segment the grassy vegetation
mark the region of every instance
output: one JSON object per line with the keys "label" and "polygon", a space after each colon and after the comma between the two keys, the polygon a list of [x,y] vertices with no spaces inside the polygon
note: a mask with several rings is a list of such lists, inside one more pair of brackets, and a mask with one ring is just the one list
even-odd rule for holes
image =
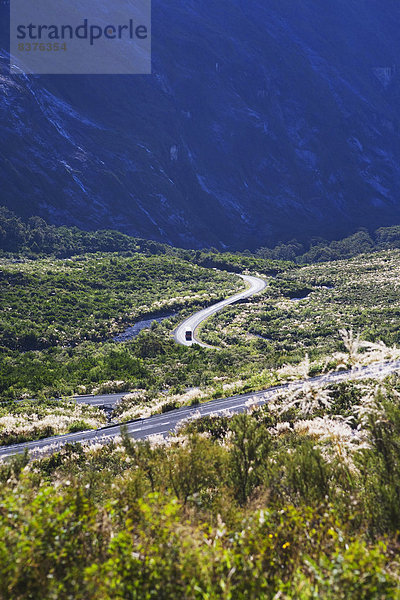
{"label": "grassy vegetation", "polygon": [[[3,398],[68,396],[75,393],[143,390],[145,401],[127,403],[125,413],[137,416],[159,411],[165,406],[193,402],[193,392],[203,399],[224,396],[265,387],[288,377],[287,364],[300,369],[308,353],[311,361],[311,372],[351,365],[344,353],[345,347],[339,329],[362,331],[362,340],[376,343],[381,339],[387,346],[363,348],[361,359],[378,360],[391,357],[390,347],[399,342],[397,323],[400,307],[396,290],[399,273],[399,251],[393,250],[336,262],[288,269],[269,279],[267,291],[246,303],[231,307],[208,321],[200,333],[204,340],[220,348],[216,350],[178,347],[172,340],[171,333],[181,319],[201,306],[233,293],[241,284],[237,277],[166,255],[152,256],[136,254],[128,258],[113,254],[84,255],[70,259],[21,259],[18,263],[2,258],[2,297],[0,379],[0,392]],[[152,327],[130,342],[116,343],[109,341],[116,333],[142,316],[159,311],[179,311],[178,315]]]}
{"label": "grassy vegetation", "polygon": [[71,433],[88,429],[95,429],[106,425],[106,417],[104,412],[94,407],[76,403],[72,401],[54,400],[26,400],[18,402],[8,402],[0,405],[0,445],[10,445],[32,440],[45,438],[64,433]]}
{"label": "grassy vegetation", "polygon": [[[167,441],[156,437],[145,443],[132,443],[123,433],[122,440],[106,446],[68,446],[59,453],[30,461],[26,455],[0,465],[0,598],[76,600],[176,599],[221,599],[362,600],[400,599],[399,539],[400,523],[400,377],[327,385],[310,381],[310,375],[399,358],[399,307],[400,250],[363,254],[347,260],[301,266],[271,261],[269,257],[186,251],[103,235],[57,230],[45,256],[46,235],[39,246],[42,223],[36,221],[23,229],[25,248],[21,254],[4,253],[0,261],[0,445],[101,426],[107,421],[102,411],[66,400],[50,400],[75,393],[127,391],[111,418],[121,422],[209,399],[258,389],[293,379],[305,379],[303,387],[279,392],[266,407],[255,409],[250,400],[246,416],[212,416],[181,423],[179,431]],[[199,308],[234,293],[244,285],[234,272],[262,273],[269,285],[262,294],[215,316],[202,327],[200,336],[216,349],[176,346],[170,333],[183,318]],[[123,343],[111,341],[115,335],[144,316],[178,313]],[[110,248],[127,243],[137,245],[115,253]],[[95,253],[76,252],[84,245]],[[99,251],[107,238],[110,245]]]}
{"label": "grassy vegetation", "polygon": [[273,359],[278,366],[283,358],[288,362],[296,362],[307,353],[311,359],[322,364],[328,356],[335,367],[335,353],[341,353],[344,348],[340,328],[362,332],[362,340],[373,342],[383,341],[388,347],[400,342],[398,323],[400,312],[400,301],[397,288],[400,274],[400,251],[394,250],[370,255],[363,255],[349,260],[306,266],[280,274],[269,282],[269,288],[263,296],[252,298],[247,305],[232,306],[210,319],[202,329],[202,339],[211,344],[217,344],[226,350],[232,347],[247,350],[258,364],[260,372]]}
{"label": "grassy vegetation", "polygon": [[310,403],[308,386],[294,395],[283,394],[267,407],[231,418],[212,417],[183,424],[179,434],[167,441],[156,438],[144,443],[132,443],[124,434],[120,443],[88,448],[69,446],[60,453],[28,464],[24,456],[0,467],[0,597],[114,600],[153,598],[289,599],[374,600],[400,597],[399,543],[400,387],[397,376],[382,382],[366,381],[314,389]]}
{"label": "grassy vegetation", "polygon": [[203,268],[175,257],[134,254],[130,257],[121,257],[116,254],[87,254],[64,260],[47,258],[37,260],[21,259],[17,262],[11,259],[0,259],[0,344],[6,348],[25,351],[74,345],[85,340],[103,341],[112,338],[129,324],[149,315],[180,310],[185,307],[194,307],[215,300],[221,299],[243,287],[238,278],[226,273]]}

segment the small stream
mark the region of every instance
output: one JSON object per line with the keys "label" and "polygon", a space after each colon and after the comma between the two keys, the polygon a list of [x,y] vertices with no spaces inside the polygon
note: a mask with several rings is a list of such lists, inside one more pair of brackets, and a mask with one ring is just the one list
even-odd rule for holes
{"label": "small stream", "polygon": [[142,330],[150,328],[152,323],[155,321],[159,323],[169,318],[176,316],[177,313],[170,313],[170,314],[155,316],[148,319],[139,321],[132,326],[130,326],[123,332],[114,337],[112,341],[120,343],[129,341],[137,337]]}
{"label": "small stream", "polygon": [[309,297],[311,293],[312,292],[310,292],[306,294],[298,297],[291,297],[288,299],[292,302],[297,302],[305,299]]}
{"label": "small stream", "polygon": [[[296,297],[289,297],[290,301],[296,302],[308,298],[311,294],[313,290],[309,290],[311,291],[306,291],[302,294]],[[320,289],[327,289],[329,290],[334,289],[334,285],[327,284],[325,285],[320,286]]]}

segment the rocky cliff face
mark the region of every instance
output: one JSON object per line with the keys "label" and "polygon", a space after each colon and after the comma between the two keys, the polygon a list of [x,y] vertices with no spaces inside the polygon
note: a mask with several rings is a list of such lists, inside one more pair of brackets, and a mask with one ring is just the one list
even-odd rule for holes
{"label": "rocky cliff face", "polygon": [[[24,215],[39,214],[58,224],[77,224],[89,229],[111,227],[133,234],[185,246],[254,247],[296,237],[343,235],[361,225],[375,227],[400,222],[400,5],[392,0],[334,0],[167,0],[153,0],[153,76],[109,77],[9,76],[6,52],[1,52],[0,90],[0,202]],[[7,4],[0,4],[2,28],[7,20]]]}

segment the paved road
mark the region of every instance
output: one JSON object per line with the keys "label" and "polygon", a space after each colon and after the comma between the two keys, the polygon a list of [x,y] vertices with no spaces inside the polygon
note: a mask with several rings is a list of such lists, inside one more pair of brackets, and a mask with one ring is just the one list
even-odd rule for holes
{"label": "paved road", "polygon": [[[267,285],[265,281],[259,278],[253,276],[237,275],[250,285],[247,289],[218,303],[196,313],[184,321],[174,332],[174,337],[177,342],[183,345],[190,346],[195,343],[205,347],[212,347],[197,341],[188,343],[185,339],[185,334],[187,330],[195,331],[199,324],[212,315],[220,311],[227,306],[250,297],[255,294],[261,292]],[[83,404],[89,404],[104,409],[112,410],[115,406],[128,392],[98,395],[83,395],[73,397],[77,402]]]}
{"label": "paved road", "polygon": [[[135,439],[145,439],[153,435],[160,435],[165,436],[174,431],[177,425],[183,420],[193,418],[197,416],[232,414],[243,412],[251,405],[263,405],[272,399],[281,391],[289,388],[294,390],[303,387],[304,381],[295,382],[273,387],[263,391],[235,396],[229,398],[216,400],[193,407],[184,407],[167,413],[136,421],[128,422],[127,427],[129,435]],[[99,430],[93,430],[49,438],[35,442],[31,442],[0,448],[0,458],[6,458],[22,452],[27,449],[34,454],[57,452],[65,443],[85,442],[94,443],[111,441],[120,435],[120,426],[113,425]],[[344,380],[386,376],[400,370],[400,361],[390,362],[377,364],[351,371],[337,372],[308,379],[309,383],[337,383]],[[97,397],[87,397],[88,404],[91,398],[95,401]],[[108,397],[103,395],[103,401]]]}
{"label": "paved road", "polygon": [[[250,297],[257,293],[261,292],[267,285],[265,281],[259,278],[251,276],[239,275],[249,286],[247,289],[232,296],[216,304],[202,310],[196,313],[184,321],[174,332],[174,338],[177,343],[187,346],[192,346],[193,344],[197,344],[203,347],[213,347],[199,341],[196,337],[196,330],[200,324],[214,314],[220,311],[226,307],[239,301]],[[193,332],[193,341],[186,341],[185,334],[189,330]]]}
{"label": "paved road", "polygon": [[130,392],[124,392],[120,393],[97,395],[86,395],[76,396],[73,398],[77,403],[82,404],[89,404],[96,407],[103,409],[113,409],[118,402]]}

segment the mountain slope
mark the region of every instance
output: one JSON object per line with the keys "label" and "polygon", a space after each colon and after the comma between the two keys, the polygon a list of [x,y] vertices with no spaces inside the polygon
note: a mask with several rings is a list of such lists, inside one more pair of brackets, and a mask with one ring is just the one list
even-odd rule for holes
{"label": "mountain slope", "polygon": [[[373,0],[336,0],[328,5],[311,0],[229,0],[195,2],[188,0],[153,0],[153,76],[120,77],[18,77],[7,74],[7,53],[1,53],[0,140],[1,202],[23,215],[40,214],[58,224],[80,224],[87,228],[112,227],[131,234],[185,246],[254,247],[296,237],[344,235],[358,227],[386,225],[400,222],[399,70],[395,69],[400,50],[400,7],[391,0],[382,5]],[[1,5],[1,22],[5,24],[7,5]]]}

